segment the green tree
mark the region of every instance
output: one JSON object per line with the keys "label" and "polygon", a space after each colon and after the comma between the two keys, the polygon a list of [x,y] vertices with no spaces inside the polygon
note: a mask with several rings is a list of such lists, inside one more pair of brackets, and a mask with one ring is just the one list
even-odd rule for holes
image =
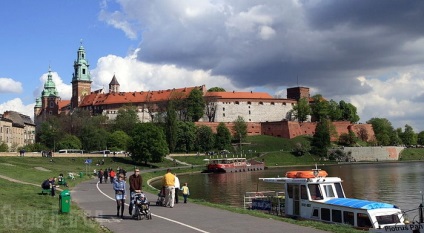
{"label": "green tree", "polygon": [[215,142],[215,147],[220,150],[227,149],[229,149],[231,145],[231,133],[230,131],[223,122],[220,122],[217,127],[217,132]]}
{"label": "green tree", "polygon": [[329,118],[331,121],[338,121],[342,119],[342,112],[340,108],[338,103],[333,100],[330,100],[328,104],[328,108]]}
{"label": "green tree", "polygon": [[178,127],[177,126],[177,115],[175,110],[173,100],[169,101],[167,108],[166,121],[165,127],[166,137],[166,138],[168,145],[169,150],[171,153],[174,152],[176,146],[177,140],[177,131]]}
{"label": "green tree", "polygon": [[358,122],[360,118],[359,117],[357,114],[357,110],[355,106],[342,100],[342,101],[339,102],[340,109],[342,113],[342,119],[345,120],[349,121],[353,123],[354,123]]}
{"label": "green tree", "polygon": [[200,89],[194,88],[190,93],[187,99],[187,118],[189,121],[196,122],[201,118],[203,117],[204,113],[205,106],[205,102],[203,98],[203,93]]}
{"label": "green tree", "polygon": [[412,127],[407,124],[406,123],[404,131],[401,135],[400,133],[399,135],[402,140],[403,144],[408,145],[406,146],[415,145],[417,144],[417,136],[414,131]]}
{"label": "green tree", "polygon": [[346,146],[350,146],[355,145],[358,140],[354,132],[350,131],[348,132],[350,133],[344,133],[339,136],[339,144],[342,145]]}
{"label": "green tree", "polygon": [[385,118],[373,118],[369,120],[368,119],[367,123],[372,125],[378,145],[386,146],[391,145],[392,141],[392,138],[395,136],[394,133],[395,132],[390,121]]}
{"label": "green tree", "polygon": [[313,153],[322,157],[328,156],[327,155],[327,151],[331,144],[330,121],[328,120],[324,119],[318,123],[316,127],[315,133],[312,140],[312,149]]}
{"label": "green tree", "polygon": [[56,148],[57,150],[64,149],[80,149],[82,148],[82,144],[80,140],[77,136],[68,134],[67,134],[57,143]]}
{"label": "green tree", "polygon": [[240,142],[242,142],[247,136],[247,124],[242,116],[238,116],[234,123],[233,129],[235,133],[234,138],[236,140]]}
{"label": "green tree", "polygon": [[107,149],[107,141],[109,137],[109,133],[103,128],[100,128],[90,124],[83,127],[82,131],[82,135],[80,138],[82,145],[83,149],[87,151],[94,151],[103,150]]}
{"label": "green tree", "polygon": [[213,87],[209,89],[208,88],[208,92],[226,92],[226,91],[224,88],[220,87]]}
{"label": "green tree", "polygon": [[49,148],[55,151],[56,149],[56,143],[60,141],[64,135],[62,132],[61,134],[62,130],[61,125],[59,120],[57,116],[52,116],[42,123],[40,128],[39,135],[40,142],[47,146]]}
{"label": "green tree", "polygon": [[131,137],[126,133],[123,131],[119,130],[110,134],[108,139],[107,142],[108,149],[112,151],[127,151],[129,144],[131,141]]}
{"label": "green tree", "polygon": [[166,155],[170,153],[166,141],[164,132],[161,128],[152,123],[139,123],[134,126],[134,130],[132,132],[132,140],[129,146],[129,151],[132,155],[132,159],[137,162],[145,162],[143,163],[152,162],[161,162]]}
{"label": "green tree", "polygon": [[5,142],[1,142],[0,145],[0,152],[8,152],[9,150],[8,146]]}
{"label": "green tree", "polygon": [[119,109],[115,120],[113,120],[114,128],[115,131],[120,130],[125,132],[130,135],[131,129],[132,131],[134,125],[140,122],[140,121],[137,114],[136,108],[132,106],[125,106]]}
{"label": "green tree", "polygon": [[417,140],[417,144],[420,145],[424,145],[424,131],[420,131],[422,132],[418,133]]}
{"label": "green tree", "polygon": [[319,94],[312,96],[313,100],[313,103],[311,107],[312,113],[313,118],[314,116],[315,121],[321,121],[321,119],[327,119],[329,114],[328,115],[329,112],[328,101],[327,101]]}
{"label": "green tree", "polygon": [[202,125],[197,128],[196,135],[196,144],[199,150],[202,151],[208,151],[214,148],[215,141],[214,143],[215,138],[211,128],[207,126]]}
{"label": "green tree", "polygon": [[298,122],[302,122],[306,121],[308,117],[311,113],[311,108],[309,104],[309,102],[307,98],[301,98],[296,105],[294,105],[292,110],[291,111],[292,116],[297,119]]}
{"label": "green tree", "polygon": [[185,152],[193,151],[195,149],[196,133],[196,127],[194,123],[193,122],[189,122],[177,121],[177,138],[176,151]]}

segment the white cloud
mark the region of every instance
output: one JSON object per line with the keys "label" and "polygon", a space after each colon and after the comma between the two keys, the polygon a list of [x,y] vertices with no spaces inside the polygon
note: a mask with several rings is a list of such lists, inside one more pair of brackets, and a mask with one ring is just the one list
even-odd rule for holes
{"label": "white cloud", "polygon": [[[60,96],[62,100],[70,100],[72,95],[72,85],[70,84],[66,84],[66,83],[70,83],[71,80],[65,80],[65,84],[64,82],[57,72],[51,72],[53,82],[54,82],[59,95]],[[41,94],[44,88],[44,84],[45,84],[48,78],[48,73],[45,73],[39,78],[40,82],[40,86],[37,87],[34,92],[34,99],[37,98],[41,97]]]}
{"label": "white cloud", "polygon": [[14,80],[10,78],[0,78],[0,93],[21,93],[23,89],[22,88],[22,83]]}
{"label": "white cloud", "polygon": [[358,78],[363,84],[371,87],[374,91],[361,95],[354,95],[345,99],[357,107],[362,123],[374,117],[381,118],[387,118],[395,128],[403,128],[407,123],[414,128],[416,132],[423,131],[422,120],[416,120],[421,118],[424,112],[422,107],[422,103],[417,102],[424,94],[424,82],[422,78],[424,74],[422,71],[415,70],[415,71],[408,72],[394,75],[389,78],[384,80],[375,78],[370,78],[362,77]]}
{"label": "white cloud", "polygon": [[126,92],[137,91],[159,90],[204,85],[208,88],[218,86],[227,89],[235,90],[234,86],[229,79],[223,76],[213,76],[210,71],[204,71],[199,69],[195,70],[191,70],[170,64],[164,65],[154,64],[150,64],[138,61],[136,55],[138,51],[125,57],[121,57],[113,55],[109,55],[98,60],[96,68],[91,72],[93,79],[92,89],[95,90],[100,88],[104,88],[105,92],[108,92],[108,87],[114,73],[120,85],[120,91]]}
{"label": "white cloud", "polygon": [[27,105],[24,104],[20,98],[17,98],[10,100],[1,104],[0,105],[0,113],[4,113],[6,111],[15,111],[33,118],[34,112],[34,105],[36,104],[32,103]]}

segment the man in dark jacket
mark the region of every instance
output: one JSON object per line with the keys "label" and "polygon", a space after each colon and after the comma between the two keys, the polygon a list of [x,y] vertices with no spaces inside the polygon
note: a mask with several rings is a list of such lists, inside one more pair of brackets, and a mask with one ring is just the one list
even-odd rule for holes
{"label": "man in dark jacket", "polygon": [[51,177],[46,180],[44,181],[43,182],[41,186],[44,189],[51,189],[51,195],[54,196],[55,196],[55,178]]}
{"label": "man in dark jacket", "polygon": [[130,200],[129,211],[129,215],[132,215],[132,212],[134,204],[133,202],[134,194],[142,192],[142,176],[140,175],[140,171],[137,167],[136,169],[135,167],[134,172],[129,178],[130,190]]}

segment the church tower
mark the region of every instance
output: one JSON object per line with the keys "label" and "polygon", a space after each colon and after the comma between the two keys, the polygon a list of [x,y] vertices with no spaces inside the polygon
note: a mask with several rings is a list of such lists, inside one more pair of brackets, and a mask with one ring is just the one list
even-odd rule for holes
{"label": "church tower", "polygon": [[115,73],[110,83],[109,84],[109,93],[119,93],[120,91],[120,85],[117,80],[115,76]]}
{"label": "church tower", "polygon": [[41,94],[41,98],[37,98],[35,108],[34,106],[34,111],[35,115],[41,115],[42,120],[46,119],[47,115],[57,115],[59,111],[59,103],[60,99],[59,94],[53,81],[51,72],[51,68],[49,66],[48,76],[47,80],[44,85],[44,88]]}
{"label": "church tower", "polygon": [[78,107],[80,103],[83,99],[85,95],[91,94],[91,84],[92,82],[89,70],[89,65],[85,52],[84,48],[81,41],[81,44],[77,52],[77,58],[74,62],[74,71],[72,79],[72,90],[71,105],[71,109],[74,109]]}

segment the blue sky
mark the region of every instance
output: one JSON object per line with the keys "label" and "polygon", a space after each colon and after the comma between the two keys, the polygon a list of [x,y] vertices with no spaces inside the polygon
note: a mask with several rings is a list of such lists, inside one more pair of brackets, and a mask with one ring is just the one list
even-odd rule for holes
{"label": "blue sky", "polygon": [[61,1],[46,0],[38,1],[9,0],[2,2],[0,9],[1,60],[0,77],[0,111],[13,110],[32,116],[35,99],[39,97],[50,65],[53,72],[53,77],[62,99],[70,99],[72,68],[81,39],[89,60],[94,89],[106,87],[115,73],[122,91],[157,90],[205,84],[207,88],[219,86],[231,91],[265,91],[273,95],[286,98],[285,88],[299,85],[310,87],[312,94],[321,94],[328,99],[344,100],[357,106],[362,123],[373,117],[388,118],[396,128],[410,124],[417,133],[424,130],[423,114],[424,88],[424,26],[424,1],[398,1],[276,0],[261,2],[250,0],[235,1],[215,0],[163,0],[149,1],[145,0]]}

